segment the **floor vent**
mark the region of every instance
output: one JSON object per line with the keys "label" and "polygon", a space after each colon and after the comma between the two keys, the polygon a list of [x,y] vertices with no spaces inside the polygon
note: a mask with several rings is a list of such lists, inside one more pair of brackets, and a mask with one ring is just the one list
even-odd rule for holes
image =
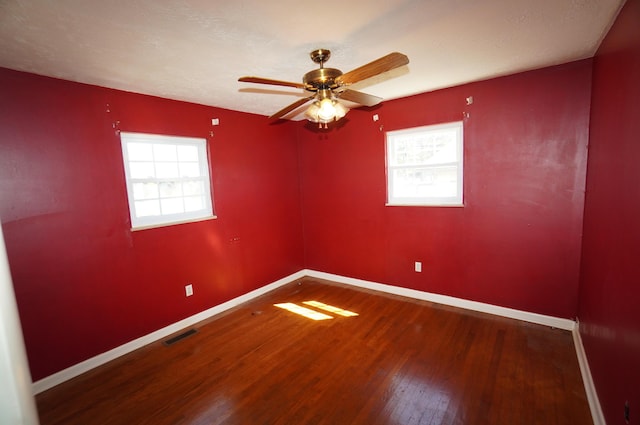
{"label": "floor vent", "polygon": [[163,344],[167,346],[169,346],[176,343],[181,340],[198,332],[197,331],[196,329],[191,329],[184,332],[164,341]]}

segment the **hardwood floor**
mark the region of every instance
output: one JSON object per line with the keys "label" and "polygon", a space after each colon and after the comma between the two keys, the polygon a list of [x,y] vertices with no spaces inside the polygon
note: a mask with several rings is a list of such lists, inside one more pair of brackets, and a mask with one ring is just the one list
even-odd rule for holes
{"label": "hardwood floor", "polygon": [[[307,279],[285,286],[197,326],[198,332],[168,347],[159,341],[36,396],[42,424],[155,424],[395,424],[592,424],[591,418],[570,332],[519,321]],[[324,311],[334,319],[314,321],[274,306],[277,302],[302,304],[310,299],[358,313],[351,318]]]}

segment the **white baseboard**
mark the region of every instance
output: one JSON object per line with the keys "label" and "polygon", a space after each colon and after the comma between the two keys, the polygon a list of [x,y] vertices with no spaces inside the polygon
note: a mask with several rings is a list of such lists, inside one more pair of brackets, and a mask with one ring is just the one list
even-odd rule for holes
{"label": "white baseboard", "polygon": [[426,292],[390,285],[384,284],[317,271],[311,270],[303,270],[303,273],[307,276],[360,287],[416,299],[428,301],[475,311],[482,312],[505,317],[553,327],[565,330],[573,331],[575,324],[574,320],[560,318],[503,307],[449,296]]}
{"label": "white baseboard", "polygon": [[267,293],[284,285],[307,276],[407,297],[491,314],[573,331],[575,336],[575,321],[522,311],[464,299],[405,288],[311,270],[303,269],[279,280],[175,323],[79,363],[33,383],[32,389],[34,394],[40,393],[117,358],[195,324]]}
{"label": "white baseboard", "polygon": [[576,322],[576,325],[572,333],[579,365],[583,381],[594,424],[595,425],[606,425],[604,417],[594,383],[591,374],[590,369],[582,341],[579,329],[579,322]]}
{"label": "white baseboard", "polygon": [[269,292],[279,287],[306,276],[302,270],[281,279],[243,295],[184,319],[120,346],[79,363],[33,383],[32,390],[34,394],[38,394],[64,382],[126,354],[177,332],[185,328],[216,315]]}

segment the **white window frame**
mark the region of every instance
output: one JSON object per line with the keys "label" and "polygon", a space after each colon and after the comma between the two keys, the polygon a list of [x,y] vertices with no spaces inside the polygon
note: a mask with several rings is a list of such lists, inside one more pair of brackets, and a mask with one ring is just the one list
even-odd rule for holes
{"label": "white window frame", "polygon": [[[171,225],[214,218],[207,147],[207,141],[203,138],[184,137],[141,133],[121,132],[120,134],[132,230]],[[163,145],[188,146],[197,147],[197,159],[168,161],[155,160],[153,147]],[[183,207],[189,198],[196,199],[197,195],[184,195],[184,183],[201,183],[201,194],[203,198],[200,208],[186,212],[163,212],[163,201],[179,203],[181,199]],[[143,160],[138,159],[134,162],[130,157],[128,147],[130,143],[151,145],[151,156]],[[156,173],[162,165],[174,166],[179,170],[181,165],[191,166],[191,175],[157,177]],[[135,198],[134,185],[139,183],[157,185],[157,196],[148,196]],[[151,201],[158,200],[159,214],[155,215],[146,215],[137,211],[137,202]],[[146,163],[152,171],[145,177],[132,175],[132,163]],[[160,184],[180,184],[181,195],[168,196],[161,193]],[[196,162],[198,171],[197,175],[193,171]]]}
{"label": "white window frame", "polygon": [[[463,121],[456,121],[447,123],[417,127],[386,132],[386,166],[387,188],[387,206],[450,206],[459,207],[464,206],[463,199]],[[428,170],[442,167],[456,167],[455,195],[447,196],[429,196],[419,194],[417,188],[409,195],[402,196],[393,192],[396,185],[394,178],[398,170]],[[455,138],[456,148],[456,160],[447,162],[400,164],[393,159],[397,156],[394,153],[399,143],[409,144],[414,143],[420,143],[420,140],[429,139],[442,136]]]}

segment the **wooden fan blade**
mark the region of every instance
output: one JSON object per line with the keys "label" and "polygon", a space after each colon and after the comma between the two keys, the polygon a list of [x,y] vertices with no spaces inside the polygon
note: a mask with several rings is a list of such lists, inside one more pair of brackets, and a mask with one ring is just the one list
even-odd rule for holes
{"label": "wooden fan blade", "polygon": [[290,82],[270,79],[258,77],[250,76],[245,76],[247,77],[242,77],[237,80],[241,82],[246,82],[264,84],[272,85],[293,87],[302,89],[306,89],[307,87],[305,84],[301,83]]}
{"label": "wooden fan blade", "polygon": [[275,113],[271,116],[269,118],[270,121],[274,121],[277,120],[285,115],[290,112],[306,103],[315,98],[315,95],[309,97],[300,99],[297,101],[287,106],[279,111]]}
{"label": "wooden fan blade", "polygon": [[365,93],[353,90],[348,89],[340,93],[339,97],[342,99],[360,104],[368,107],[376,105],[382,101],[382,98]]}
{"label": "wooden fan blade", "polygon": [[407,56],[401,53],[394,52],[387,55],[367,64],[346,73],[336,78],[336,82],[342,85],[346,85],[355,83],[402,66],[408,64],[409,60]]}

